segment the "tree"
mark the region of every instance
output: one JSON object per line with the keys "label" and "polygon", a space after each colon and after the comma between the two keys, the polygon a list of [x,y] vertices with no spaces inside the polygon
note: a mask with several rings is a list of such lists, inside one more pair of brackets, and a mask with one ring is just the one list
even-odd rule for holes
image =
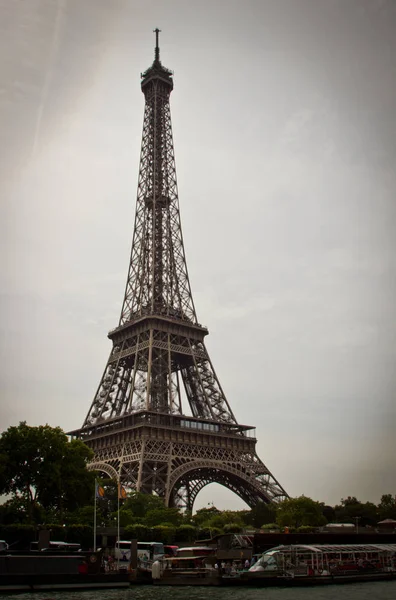
{"label": "tree", "polygon": [[175,533],[176,527],[171,524],[167,525],[166,523],[162,525],[154,526],[152,529],[152,534],[154,538],[154,541],[159,541],[165,544],[171,544],[174,540]]}
{"label": "tree", "polygon": [[60,520],[65,510],[73,510],[91,501],[94,489],[94,473],[87,471],[86,466],[92,455],[92,451],[80,440],[69,441],[66,435],[59,427],[55,428],[48,426],[30,427],[24,421],[17,426],[11,427],[0,436],[0,493],[11,494],[15,497],[22,497],[25,503],[25,507],[29,521],[34,520],[34,507],[40,505],[45,509],[57,508]]}
{"label": "tree", "polygon": [[137,539],[143,541],[151,541],[152,537],[152,533],[150,528],[143,524],[136,524],[132,525],[125,526],[125,535],[126,539]]}
{"label": "tree", "polygon": [[198,527],[202,527],[204,523],[208,522],[211,518],[220,514],[221,512],[216,507],[212,506],[209,508],[204,508],[197,510],[195,514],[193,515],[192,520]]}
{"label": "tree", "polygon": [[322,512],[322,504],[304,496],[301,496],[296,498],[289,498],[278,504],[277,511],[276,522],[282,527],[287,526],[297,528],[303,526],[318,526],[326,524],[326,520]]}
{"label": "tree", "polygon": [[144,494],[140,492],[135,491],[128,495],[128,496],[124,502],[123,507],[126,510],[130,510],[135,517],[144,518],[149,511],[157,509],[161,510],[165,508],[164,501],[161,497],[151,494]]}
{"label": "tree", "polygon": [[259,502],[249,511],[241,511],[240,513],[241,517],[246,525],[256,528],[260,528],[264,524],[268,523],[270,524],[274,522],[276,517],[276,507],[274,504],[270,504],[263,502]]}
{"label": "tree", "polygon": [[274,531],[279,532],[279,525],[276,523],[266,523],[265,525],[264,523],[260,529],[264,532],[269,532]]}
{"label": "tree", "polygon": [[324,516],[327,522],[330,523],[334,522],[335,518],[335,511],[333,507],[329,505],[326,505],[322,504],[322,513]]}
{"label": "tree", "polygon": [[[13,497],[0,506],[0,524],[5,525],[11,525],[22,524],[26,522],[26,504],[23,498],[15,496]],[[45,520],[45,511],[40,505],[36,504],[34,508],[34,518],[37,522]]]}
{"label": "tree", "polygon": [[380,520],[389,519],[396,519],[396,496],[392,496],[392,494],[386,494],[381,496],[381,500],[378,506],[379,518]]}
{"label": "tree", "polygon": [[369,502],[363,503],[359,501],[354,497],[349,496],[345,499],[341,499],[341,504],[336,506],[335,507],[335,514],[337,522],[354,523],[358,522],[359,526],[374,525],[379,521],[378,508],[373,503]]}
{"label": "tree", "polygon": [[[118,503],[118,484],[116,480],[108,478],[104,479],[99,479],[98,482],[105,492],[103,497],[97,499],[97,507],[100,508],[102,518],[102,522],[110,526],[114,525],[117,519]],[[120,499],[120,514],[126,511],[125,504],[126,501]],[[127,521],[123,513],[123,521]]]}
{"label": "tree", "polygon": [[236,534],[240,533],[243,529],[240,522],[230,522],[223,526],[224,533],[236,533]]}
{"label": "tree", "polygon": [[[238,511],[232,511],[228,510],[222,511],[207,509],[201,509],[201,511],[197,511],[197,514],[193,518],[193,520],[196,524],[198,519],[200,528],[205,528],[210,530],[215,529],[224,530],[225,526],[232,524],[234,529],[238,527],[238,531],[244,528],[244,524]],[[207,516],[205,521],[201,520],[203,515]]]}
{"label": "tree", "polygon": [[197,537],[197,528],[192,525],[187,524],[183,524],[176,528],[175,535],[175,539],[179,542],[193,542]]}
{"label": "tree", "polygon": [[145,524],[152,527],[161,525],[165,523],[168,523],[174,526],[180,525],[183,519],[183,518],[178,508],[170,508],[163,506],[161,508],[157,508],[147,511],[146,515],[144,520]]}

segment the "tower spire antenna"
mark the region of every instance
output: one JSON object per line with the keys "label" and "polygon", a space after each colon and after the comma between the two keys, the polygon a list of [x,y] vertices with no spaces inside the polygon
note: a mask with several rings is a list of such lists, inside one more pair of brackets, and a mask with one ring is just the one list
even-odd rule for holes
{"label": "tower spire antenna", "polygon": [[159,62],[160,58],[159,49],[159,33],[162,31],[157,28],[156,29],[152,31],[156,34],[156,38],[155,55],[155,61],[158,62]]}

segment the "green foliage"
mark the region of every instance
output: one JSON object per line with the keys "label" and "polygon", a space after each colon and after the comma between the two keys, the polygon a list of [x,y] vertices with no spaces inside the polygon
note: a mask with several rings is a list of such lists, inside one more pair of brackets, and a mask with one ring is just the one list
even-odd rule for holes
{"label": "green foliage", "polygon": [[313,526],[317,526],[325,524],[326,520],[322,512],[322,504],[304,496],[301,496],[296,498],[289,498],[278,504],[277,509],[276,522],[282,527],[286,527],[285,526],[297,528],[304,525]]}
{"label": "green foliage", "polygon": [[[121,527],[125,527],[134,523],[134,517],[131,511],[123,508],[119,511],[120,525]],[[111,515],[117,520],[117,512],[115,512]]]}
{"label": "green foliage", "polygon": [[148,510],[145,516],[145,523],[149,526],[156,526],[161,524],[167,522],[175,526],[181,525],[183,518],[178,508],[169,508],[162,506],[161,508],[157,508]]}
{"label": "green foliage", "polygon": [[50,536],[51,540],[62,541],[67,541],[67,532],[66,527],[58,523],[48,523],[50,524],[46,524],[45,528],[50,530]]}
{"label": "green foliage", "polygon": [[[12,524],[25,523],[27,519],[26,504],[25,499],[17,496],[14,496],[2,505],[0,505],[0,523],[5,525]],[[44,522],[46,514],[44,509],[37,503],[35,503],[32,508],[32,517],[35,522]]]}
{"label": "green foliage", "polygon": [[213,530],[215,528],[223,531],[225,527],[232,523],[232,525],[240,530],[244,527],[244,524],[239,513],[240,512],[227,510],[225,511],[218,511],[215,513],[213,512],[211,517],[207,520],[201,523],[201,527]]}
{"label": "green foliage", "polygon": [[274,504],[270,504],[262,502],[258,502],[256,506],[250,511],[241,511],[241,517],[244,523],[248,526],[256,528],[260,528],[264,524],[270,524],[274,522],[276,518],[276,507]]}
{"label": "green foliage", "polygon": [[382,495],[380,503],[378,509],[379,520],[392,519],[396,520],[396,496],[392,496],[391,494]]}
{"label": "green foliage", "polygon": [[0,539],[5,539],[10,546],[11,544],[13,549],[17,549],[28,550],[30,546],[30,542],[35,541],[37,536],[36,527],[30,524],[19,524],[5,525],[0,525]]}
{"label": "green foliage", "polygon": [[328,523],[333,523],[335,520],[335,511],[333,507],[328,505],[323,505],[322,508],[322,513]]}
{"label": "green foliage", "polygon": [[307,525],[303,525],[297,528],[297,533],[312,533],[316,531],[316,528],[312,526]]}
{"label": "green foliage", "polygon": [[377,507],[373,503],[369,502],[363,503],[357,500],[356,497],[352,497],[348,496],[346,499],[342,499],[340,505],[335,506],[335,516],[337,522],[346,523],[356,523],[356,518],[359,526],[364,526],[368,525],[375,526],[379,519],[379,512]]}
{"label": "green foliage", "polygon": [[223,531],[223,530],[217,527],[207,528],[208,527],[204,527],[202,528],[198,528],[198,532],[197,539],[202,540],[206,539],[210,539],[224,532]]}
{"label": "green foliage", "polygon": [[[97,507],[100,510],[104,524],[108,526],[113,526],[117,520],[118,498],[118,485],[116,481],[111,479],[99,479],[98,482],[105,491],[104,498],[97,498]],[[125,501],[120,501],[120,506],[121,510],[125,510]]]}
{"label": "green foliage", "polygon": [[240,522],[230,522],[232,523],[228,523],[223,527],[224,533],[241,533],[243,527]]}
{"label": "green foliage", "polygon": [[[94,505],[88,505],[80,508],[75,511],[68,514],[65,519],[65,523],[69,525],[69,526],[83,523],[87,526],[93,527],[94,523]],[[101,511],[99,506],[97,506],[97,521],[99,524],[103,520],[102,517]]]}
{"label": "green foliage", "polygon": [[197,537],[198,529],[192,525],[188,524],[182,524],[175,529],[175,539],[179,542],[194,542]]}
{"label": "green foliage", "polygon": [[276,523],[266,523],[265,525],[264,523],[260,529],[264,531],[264,532],[268,532],[272,530],[279,531],[279,525]]}
{"label": "green foliage", "polygon": [[198,527],[202,527],[204,523],[208,522],[215,516],[219,515],[221,512],[216,507],[212,506],[210,508],[206,508],[200,509],[196,511],[195,515],[192,516],[192,520]]}
{"label": "green foliage", "polygon": [[130,510],[132,514],[136,517],[144,518],[147,514],[150,511],[158,509],[159,510],[165,507],[163,499],[155,495],[148,494],[144,494],[140,492],[132,492],[127,498],[124,502],[123,508],[126,510]]}
{"label": "green foliage", "polygon": [[[93,536],[93,528],[84,524],[77,524],[64,527],[58,524],[48,524],[47,527],[50,531],[51,539],[58,541],[67,541],[73,543],[79,543],[84,547],[92,546]],[[30,542],[38,540],[38,530],[36,526],[31,524],[15,524],[0,526],[0,539],[5,539],[8,544],[12,544],[15,549],[29,549]]]}
{"label": "green foliage", "polygon": [[11,494],[24,500],[27,517],[32,523],[37,517],[34,509],[38,504],[45,509],[55,508],[59,511],[61,519],[64,510],[73,510],[86,503],[92,495],[94,474],[87,471],[86,465],[92,456],[92,451],[78,439],[70,441],[61,429],[48,426],[30,427],[24,421],[16,427],[11,427],[0,436],[0,493]]}
{"label": "green foliage", "polygon": [[129,525],[125,527],[125,531],[124,535],[127,539],[131,539],[129,540],[135,539],[147,541],[152,541],[152,533],[151,528],[143,524],[137,524],[133,525]]}
{"label": "green foliage", "polygon": [[152,528],[153,541],[157,541],[162,542],[165,544],[171,544],[174,540],[176,528],[177,527],[165,525],[159,525]]}
{"label": "green foliage", "polygon": [[83,548],[87,548],[93,545],[93,527],[80,523],[76,523],[68,526],[66,530],[66,541],[73,543],[80,543]]}

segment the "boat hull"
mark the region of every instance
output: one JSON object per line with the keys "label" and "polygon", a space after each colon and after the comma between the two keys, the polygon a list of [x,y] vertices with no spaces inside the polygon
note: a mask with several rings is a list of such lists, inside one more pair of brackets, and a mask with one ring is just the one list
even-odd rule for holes
{"label": "boat hull", "polygon": [[45,590],[95,589],[118,588],[122,588],[129,587],[130,583],[128,574],[118,573],[105,573],[92,575],[86,574],[28,574],[0,575],[0,593],[4,593]]}
{"label": "boat hull", "polygon": [[243,574],[239,577],[228,577],[222,576],[222,586],[240,586],[263,587],[304,587],[354,583],[390,580],[396,581],[396,573],[386,572],[388,573],[354,574],[349,575],[329,576],[310,576],[284,577],[278,576],[274,577],[268,576],[264,576],[260,573],[249,573]]}

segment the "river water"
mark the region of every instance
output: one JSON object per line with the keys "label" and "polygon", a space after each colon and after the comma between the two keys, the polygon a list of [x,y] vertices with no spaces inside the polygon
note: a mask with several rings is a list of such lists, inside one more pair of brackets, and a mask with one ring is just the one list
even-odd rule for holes
{"label": "river water", "polygon": [[248,588],[184,587],[172,587],[134,586],[125,590],[107,590],[60,592],[36,592],[32,594],[22,594],[6,596],[2,596],[2,600],[6,599],[13,600],[396,600],[396,581],[383,582],[362,583],[309,588],[264,588],[254,589]]}

